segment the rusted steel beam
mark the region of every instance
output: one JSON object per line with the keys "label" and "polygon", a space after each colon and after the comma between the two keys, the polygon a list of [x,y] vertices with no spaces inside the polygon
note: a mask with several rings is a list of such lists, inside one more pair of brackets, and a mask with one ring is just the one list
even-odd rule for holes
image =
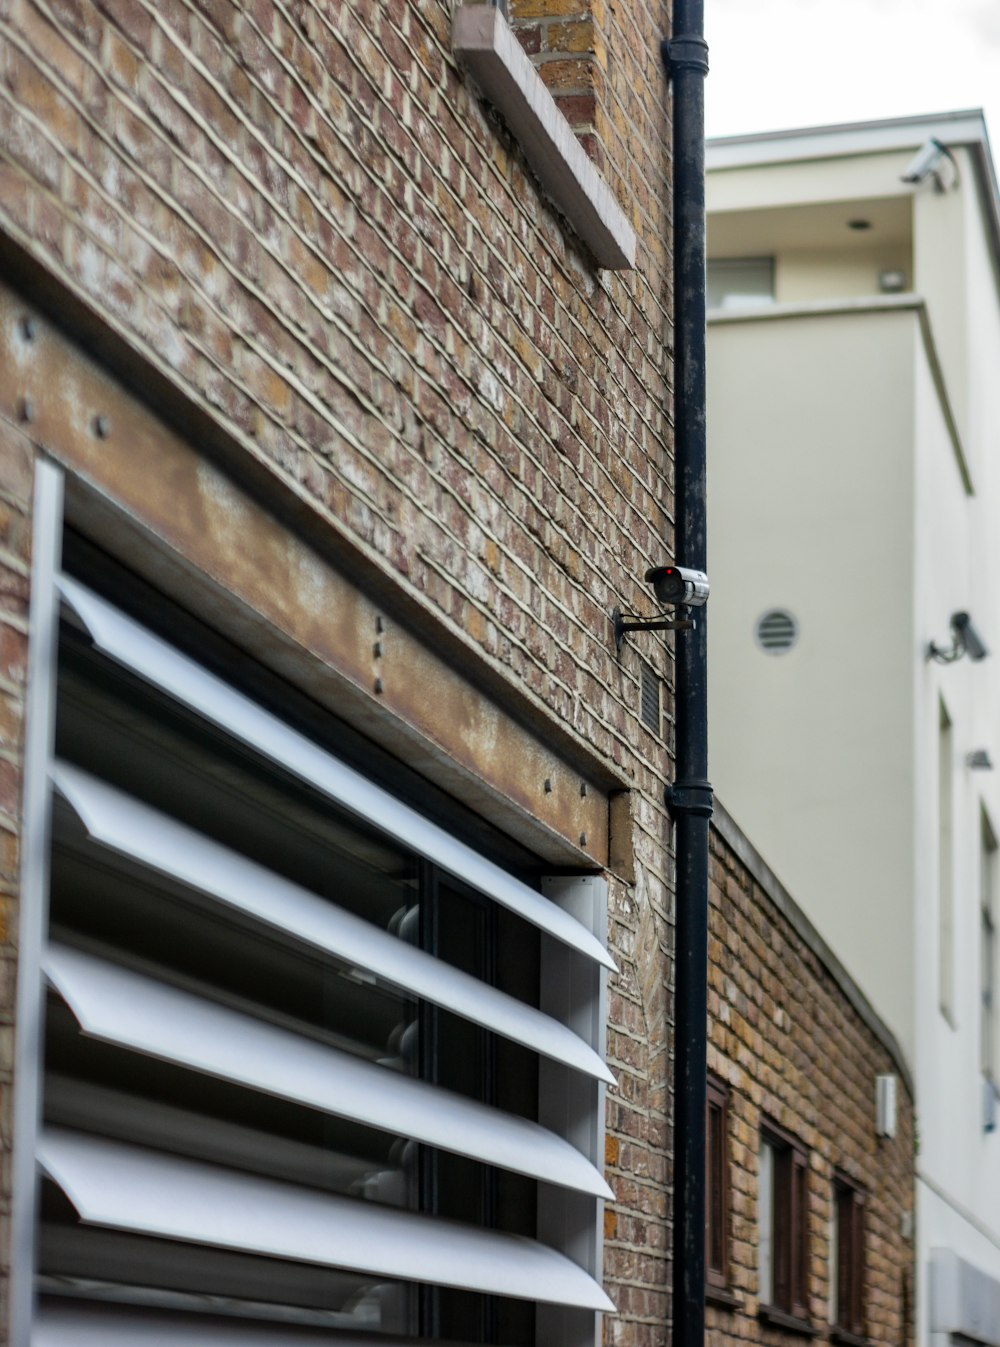
{"label": "rusted steel beam", "polygon": [[[475,668],[462,669],[435,651],[433,630],[418,633],[305,542],[154,414],[10,289],[0,286],[0,413],[70,471],[66,505],[74,523],[108,551],[384,748],[552,864],[606,868],[610,860],[610,797],[621,787],[595,755],[591,770],[580,770],[580,749],[571,764],[554,749],[560,733],[543,736],[475,684]],[[618,839],[614,854],[630,852]]]}

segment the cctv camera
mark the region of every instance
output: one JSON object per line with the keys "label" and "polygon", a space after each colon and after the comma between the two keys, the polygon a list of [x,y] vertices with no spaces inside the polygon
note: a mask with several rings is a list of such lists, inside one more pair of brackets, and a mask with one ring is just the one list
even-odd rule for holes
{"label": "cctv camera", "polygon": [[646,582],[652,584],[656,598],[662,603],[670,605],[701,606],[705,604],[709,595],[709,580],[704,572],[688,568],[669,566],[650,568],[645,575]]}
{"label": "cctv camera", "polygon": [[988,649],[973,624],[968,612],[955,612],[951,618],[951,625],[955,634],[956,642],[960,645],[973,661],[979,661],[986,657],[989,653]]}
{"label": "cctv camera", "polygon": [[943,193],[946,189],[939,170],[943,159],[947,158],[951,163],[953,178],[952,186],[958,186],[958,171],[955,159],[948,147],[932,136],[917,153],[911,161],[901,178],[904,183],[918,184],[924,182],[927,178],[931,178],[936,192]]}
{"label": "cctv camera", "polygon": [[917,183],[923,181],[929,174],[935,170],[945,153],[944,147],[937,139],[932,136],[917,153],[911,161],[902,177],[903,182]]}

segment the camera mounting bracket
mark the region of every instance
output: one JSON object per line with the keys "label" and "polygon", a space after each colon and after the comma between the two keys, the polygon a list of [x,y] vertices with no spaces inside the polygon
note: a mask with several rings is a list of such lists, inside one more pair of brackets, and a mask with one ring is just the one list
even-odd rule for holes
{"label": "camera mounting bracket", "polygon": [[633,631],[667,631],[690,630],[696,626],[692,618],[673,619],[669,618],[643,619],[631,614],[623,614],[619,608],[615,607],[611,615],[614,631],[616,653],[620,653],[621,647],[627,634]]}

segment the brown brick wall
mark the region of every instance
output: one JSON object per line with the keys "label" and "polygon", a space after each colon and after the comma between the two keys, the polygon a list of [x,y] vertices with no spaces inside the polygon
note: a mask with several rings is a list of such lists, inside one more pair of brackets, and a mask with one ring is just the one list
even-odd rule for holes
{"label": "brown brick wall", "polygon": [[[623,6],[603,0],[507,0],[511,24],[556,101],[594,162],[605,173],[623,204],[632,199],[647,209],[647,186],[635,171],[639,164],[632,142],[651,145],[657,132],[658,113],[646,95],[659,63],[659,40],[669,35],[661,7],[638,0]],[[632,83],[637,71],[643,71],[640,84]]]}
{"label": "brown brick wall", "polygon": [[598,110],[607,96],[606,83],[608,52],[605,32],[607,12],[602,0],[596,9],[591,0],[510,0],[509,13],[511,24],[525,50],[532,58],[557,104],[594,161],[603,169],[606,158],[598,132]]}
{"label": "brown brick wall", "polygon": [[789,1333],[758,1321],[758,1149],[762,1117],[790,1131],[809,1150],[809,1313],[820,1343],[829,1340],[831,1197],[834,1170],[842,1171],[867,1192],[866,1237],[866,1332],[872,1344],[903,1347],[911,1341],[910,1325],[904,1325],[904,1282],[912,1278],[914,1249],[903,1233],[904,1214],[913,1211],[914,1131],[912,1100],[901,1077],[896,1139],[879,1139],[875,1133],[875,1077],[901,1071],[896,1059],[848,998],[816,947],[787,916],[791,902],[766,872],[755,875],[729,842],[736,830],[725,815],[712,834],[709,958],[710,1069],[728,1084],[731,1161],[731,1289],[740,1302],[735,1309],[708,1307],[708,1347],[745,1341],[787,1347]]}
{"label": "brown brick wall", "polygon": [[[505,689],[510,708],[533,724],[559,724],[608,778],[635,789],[634,884],[612,883],[612,940],[622,971],[612,990],[612,1060],[620,1085],[609,1098],[609,1171],[619,1199],[607,1224],[607,1282],[621,1309],[608,1340],[641,1347],[662,1343],[669,1301],[666,1289],[670,948],[668,834],[659,785],[669,773],[664,739],[639,725],[636,650],[614,659],[608,614],[613,605],[643,607],[642,572],[669,555],[671,359],[665,85],[657,47],[670,19],[667,0],[590,10],[603,93],[594,118],[605,174],[640,237],[636,271],[599,274],[567,225],[547,206],[509,133],[467,84],[449,52],[451,0],[0,0],[0,261],[6,278],[71,330],[217,460],[342,562],[371,572],[469,650],[468,675]],[[16,837],[18,716],[23,696],[23,597],[13,597],[0,696],[11,701],[8,837]],[[643,649],[670,679],[667,647],[648,637]],[[591,41],[583,28],[565,28],[566,49]],[[27,523],[9,550],[23,564]],[[7,1118],[10,1076],[0,1078]],[[0,1041],[0,1071],[11,1059]]]}

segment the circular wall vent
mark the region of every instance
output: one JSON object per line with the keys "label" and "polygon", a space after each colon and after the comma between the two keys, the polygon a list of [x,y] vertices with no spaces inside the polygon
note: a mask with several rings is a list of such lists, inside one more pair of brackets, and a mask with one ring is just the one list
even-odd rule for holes
{"label": "circular wall vent", "polygon": [[799,628],[796,620],[787,610],[773,609],[763,614],[757,622],[755,634],[758,644],[766,653],[774,655],[783,654],[792,648],[798,640]]}

